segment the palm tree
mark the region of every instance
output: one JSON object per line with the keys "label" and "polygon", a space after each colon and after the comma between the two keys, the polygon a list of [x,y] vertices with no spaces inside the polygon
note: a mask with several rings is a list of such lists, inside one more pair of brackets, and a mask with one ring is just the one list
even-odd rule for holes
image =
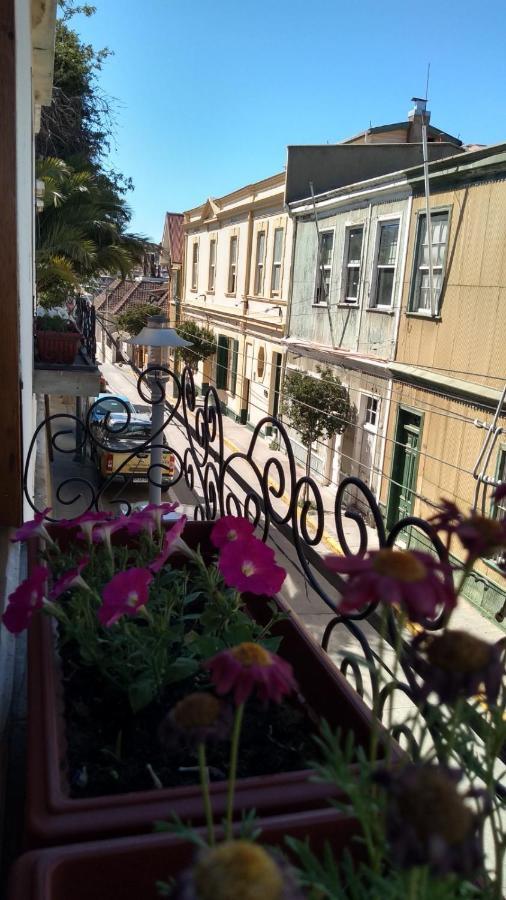
{"label": "palm tree", "polygon": [[40,297],[53,305],[64,302],[68,294],[93,276],[118,273],[123,277],[128,277],[135,265],[142,262],[147,240],[141,235],[129,233],[125,229],[130,217],[130,212],[124,200],[115,191],[108,179],[87,169],[76,170],[60,159],[48,157],[37,161],[36,176],[44,182],[44,207],[38,218],[36,268],[38,292]]}

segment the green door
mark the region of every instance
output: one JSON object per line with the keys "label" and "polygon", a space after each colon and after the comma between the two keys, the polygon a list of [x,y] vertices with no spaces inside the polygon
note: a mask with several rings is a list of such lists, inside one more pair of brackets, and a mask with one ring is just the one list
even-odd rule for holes
{"label": "green door", "polygon": [[394,451],[388,508],[387,525],[390,529],[398,520],[412,514],[415,494],[421,431],[421,416],[401,408],[399,412],[396,433],[396,442]]}

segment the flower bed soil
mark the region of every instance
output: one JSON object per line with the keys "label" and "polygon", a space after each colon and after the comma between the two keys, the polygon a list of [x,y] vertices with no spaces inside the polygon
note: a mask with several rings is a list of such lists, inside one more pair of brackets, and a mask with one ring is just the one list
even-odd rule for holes
{"label": "flower bed soil", "polygon": [[[71,797],[90,797],[153,789],[154,783],[146,764],[150,765],[165,788],[198,784],[197,758],[193,751],[175,740],[169,750],[164,747],[158,737],[159,726],[169,710],[183,697],[195,690],[208,689],[209,681],[206,673],[171,686],[159,702],[153,703],[134,716],[127,702],[118,705],[118,694],[111,695],[96,669],[76,669],[72,661],[75,656],[73,646],[67,645],[63,652],[63,671],[65,722],[69,784]],[[318,731],[317,720],[310,709],[289,698],[279,705],[265,705],[254,700],[247,702],[242,732],[238,776],[242,778],[304,769],[317,752],[313,737]],[[226,741],[208,746],[207,756],[211,782],[227,778],[230,743]]]}

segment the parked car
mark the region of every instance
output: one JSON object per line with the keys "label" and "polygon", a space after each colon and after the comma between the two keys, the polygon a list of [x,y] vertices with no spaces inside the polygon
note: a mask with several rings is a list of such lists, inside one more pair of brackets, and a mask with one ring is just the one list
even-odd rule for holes
{"label": "parked car", "polygon": [[[126,414],[128,410],[131,415],[137,415],[137,410],[133,403],[125,395],[114,395],[110,393],[100,393],[92,402],[93,407],[90,417],[90,424],[100,423],[108,413],[115,413]],[[94,406],[95,402],[98,405]]]}
{"label": "parked car", "polygon": [[[100,422],[90,425],[94,449],[93,457],[102,478],[112,478],[133,483],[147,483],[150,464],[150,448],[142,446],[149,440],[151,433],[151,423],[148,415],[132,414],[129,421],[126,412],[110,412],[107,418],[103,416]],[[175,455],[169,451],[166,439],[163,436],[163,445],[168,448],[163,450],[163,462],[166,467],[161,474],[162,490],[167,490],[172,482],[175,470]],[[151,477],[158,480],[159,474],[155,471]]]}

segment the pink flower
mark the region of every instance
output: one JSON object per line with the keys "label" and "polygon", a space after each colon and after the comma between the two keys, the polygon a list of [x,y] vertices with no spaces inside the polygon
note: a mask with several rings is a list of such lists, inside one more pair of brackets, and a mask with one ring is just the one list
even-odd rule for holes
{"label": "pink flower", "polygon": [[92,511],[88,511],[75,519],[73,523],[75,526],[79,526],[84,537],[90,544],[92,541],[92,533],[94,528],[97,523],[103,523],[111,518],[113,514]]}
{"label": "pink flower", "polygon": [[187,554],[191,552],[184,541],[180,537],[181,534],[186,524],[187,518],[185,515],[178,519],[171,528],[165,532],[163,540],[162,548],[159,555],[149,566],[151,572],[157,573],[162,569],[170,555],[176,552],[181,551]]}
{"label": "pink flower", "polygon": [[98,612],[98,618],[101,624],[107,627],[115,623],[124,615],[135,615],[140,608],[147,604],[149,593],[149,586],[153,576],[147,569],[139,568],[132,568],[126,571],[117,573],[106,586],[103,591],[103,603]]}
{"label": "pink flower", "polygon": [[453,586],[451,569],[427,553],[385,548],[371,552],[365,557],[350,557],[328,556],[325,561],[332,571],[349,575],[339,608],[341,613],[351,613],[362,609],[373,602],[397,605],[404,608],[412,621],[419,622],[427,618],[434,618],[440,607],[450,611],[457,604]]}
{"label": "pink flower", "polygon": [[274,551],[257,538],[251,536],[247,539],[230,541],[222,548],[218,563],[218,567],[223,576],[225,583],[241,592],[272,596],[279,591],[286,577],[286,571],[276,564]]}
{"label": "pink flower", "polygon": [[178,508],[179,504],[178,502],[171,503],[167,502],[160,504],[149,504],[142,509],[142,513],[149,513],[154,520],[157,530],[161,530],[161,523],[163,516],[164,516],[173,512]]}
{"label": "pink flower", "polygon": [[460,525],[463,520],[463,515],[455,503],[446,499],[442,499],[436,513],[428,519],[429,521],[437,531],[445,531],[449,534],[454,533],[456,528]]}
{"label": "pink flower", "polygon": [[254,533],[254,526],[249,520],[243,517],[225,516],[216,522],[211,532],[211,540],[215,547],[222,548],[228,543],[249,538]]}
{"label": "pink flower", "polygon": [[24,523],[21,527],[17,529],[14,535],[11,539],[12,542],[25,541],[35,537],[41,537],[53,544],[53,542],[44,525],[44,520],[51,509],[49,507],[40,512],[36,512],[33,520]]}
{"label": "pink flower", "polygon": [[26,629],[34,612],[43,606],[43,600],[45,593],[46,582],[49,572],[47,568],[42,566],[35,566],[31,575],[18,586],[14,592],[9,595],[9,604],[2,618],[3,623],[9,632],[16,634]]}
{"label": "pink flower", "polygon": [[145,512],[145,510],[140,510],[125,518],[123,525],[127,533],[131,536],[135,536],[145,531],[152,536],[156,526],[155,520],[151,514]]}
{"label": "pink flower", "polygon": [[85,556],[78,562],[77,566],[62,576],[56,581],[50,594],[50,599],[53,601],[72,587],[80,587],[88,589],[88,586],[81,576],[82,570],[89,564],[90,556]]}
{"label": "pink flower", "polygon": [[478,558],[491,556],[497,551],[506,548],[506,520],[490,519],[472,512],[469,517],[464,519],[454,531],[469,554],[467,565]]}
{"label": "pink flower", "polygon": [[233,690],[236,705],[244,703],[256,689],[259,700],[281,702],[283,696],[296,689],[297,685],[290,664],[280,657],[257,644],[247,642],[221,652],[203,664],[203,668],[210,670],[212,681],[218,693],[223,695]]}

